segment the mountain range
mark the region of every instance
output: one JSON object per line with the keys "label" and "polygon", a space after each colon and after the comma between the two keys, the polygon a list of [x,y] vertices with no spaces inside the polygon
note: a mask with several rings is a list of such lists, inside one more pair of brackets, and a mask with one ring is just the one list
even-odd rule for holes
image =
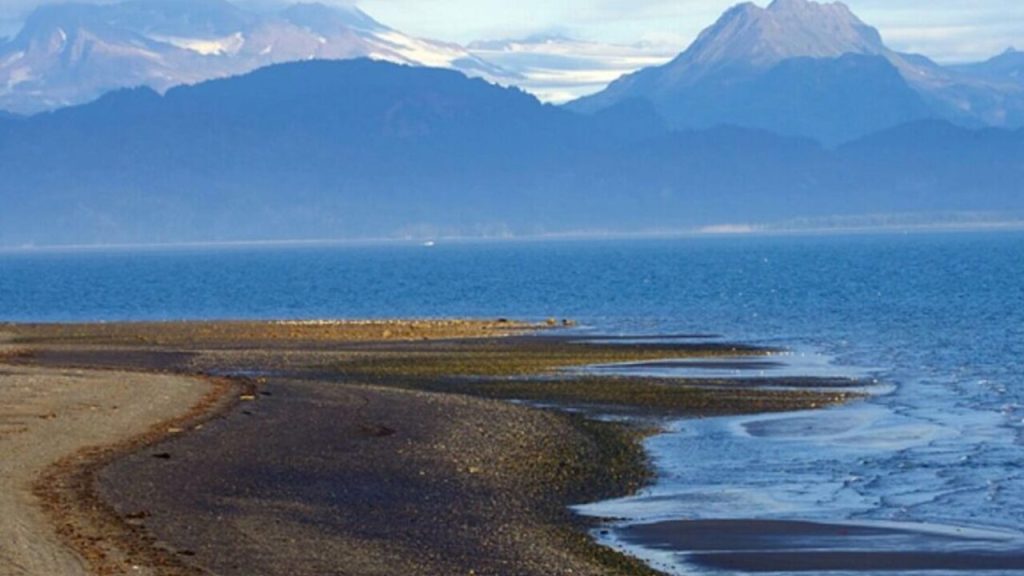
{"label": "mountain range", "polygon": [[796,0],[775,0],[763,8],[750,2],[731,7],[678,56],[662,45],[616,46],[582,41],[560,35],[538,35],[516,39],[475,42],[466,46],[415,38],[387,26],[352,5],[297,4],[268,13],[244,9],[225,0],[124,0],[100,5],[69,3],[42,6],[30,15],[18,35],[0,45],[0,109],[27,114],[90,101],[111,90],[145,85],[161,93],[174,86],[240,74],[271,64],[312,59],[370,58],[412,65],[449,68],[507,86],[518,85],[548,101],[565,102],[572,111],[591,113],[630,99],[648,100],[672,128],[693,129],[735,125],[812,138],[831,146],[910,121],[937,117],[963,126],[1016,128],[1024,125],[1024,54],[1012,49],[985,62],[944,67],[921,55],[900,53],[887,47],[879,31],[859,19],[844,4]]}
{"label": "mountain range", "polygon": [[126,243],[388,237],[497,236],[583,232],[681,230],[728,224],[749,224],[867,214],[978,212],[1021,215],[1024,207],[1018,184],[1024,180],[1024,130],[963,128],[941,120],[918,120],[828,149],[810,139],[727,125],[703,130],[667,130],[649,101],[627,100],[589,116],[547,104],[515,88],[504,88],[451,71],[359,59],[290,63],[266,67],[246,75],[175,88],[162,95],[148,88],[117,91],[89,104],[25,118],[0,119],[0,194],[6,208],[0,212],[0,245]]}
{"label": "mountain range", "polygon": [[0,113],[0,246],[32,245],[559,234],[573,232],[634,232],[763,226],[781,222],[863,222],[865,215],[885,221],[973,218],[1020,219],[1024,214],[1024,131],[1021,127],[1023,54],[1012,49],[985,62],[950,67],[888,49],[879,33],[838,3],[776,0],[764,9],[748,2],[732,8],[673,60],[620,77],[604,90],[561,106],[545,104],[519,88],[492,82],[499,76],[529,81],[537,70],[598,71],[604,49],[562,37],[539,37],[462,47],[411,38],[375,21],[357,9],[298,4],[271,14],[249,13],[221,0],[132,0],[106,5],[65,4],[39,8],[0,53],[0,100],[27,114]]}

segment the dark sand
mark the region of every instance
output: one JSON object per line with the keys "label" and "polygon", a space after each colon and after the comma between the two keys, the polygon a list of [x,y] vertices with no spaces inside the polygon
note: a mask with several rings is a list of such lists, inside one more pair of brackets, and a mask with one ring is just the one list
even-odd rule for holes
{"label": "dark sand", "polygon": [[945,532],[939,533],[881,526],[788,521],[730,520],[703,520],[699,521],[675,521],[619,528],[616,533],[623,541],[661,550],[685,550],[688,561],[707,568],[744,572],[804,572],[849,571],[875,572],[894,571],[939,571],[1024,570],[1024,552],[1019,541],[995,537],[971,536]]}
{"label": "dark sand", "polygon": [[469,397],[275,380],[261,387],[259,399],[196,433],[154,447],[108,467],[101,476],[101,492],[125,514],[146,516],[149,529],[192,561],[218,574],[516,574],[602,573],[603,567],[571,551],[550,521],[574,490],[559,476],[585,473],[572,460],[600,457],[590,440],[557,415]]}
{"label": "dark sand", "polygon": [[569,513],[566,506],[629,493],[648,479],[638,429],[501,401],[518,398],[569,408],[583,404],[622,408],[637,416],[728,414],[797,409],[846,401],[853,396],[842,391],[783,391],[729,386],[728,380],[660,382],[653,379],[566,375],[562,368],[600,363],[765,354],[762,350],[724,344],[589,344],[548,337],[492,338],[520,334],[528,327],[505,322],[391,323],[350,324],[227,323],[4,327],[22,352],[7,361],[20,364],[226,376],[236,383],[235,402],[204,424],[167,434],[161,442],[134,443],[124,457],[93,462],[65,472],[78,478],[78,491],[56,497],[63,522],[73,525],[95,507],[113,506],[101,539],[134,542],[123,565],[127,574],[136,558],[159,558],[151,574],[636,574],[653,573],[640,563],[594,544],[585,531],[592,527]]}

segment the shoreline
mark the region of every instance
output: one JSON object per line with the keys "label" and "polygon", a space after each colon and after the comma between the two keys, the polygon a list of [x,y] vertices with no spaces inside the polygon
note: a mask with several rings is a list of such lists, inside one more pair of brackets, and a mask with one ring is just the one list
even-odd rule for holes
{"label": "shoreline", "polygon": [[943,572],[1012,571],[1024,570],[1024,554],[1019,537],[987,531],[950,526],[940,528],[933,525],[861,521],[768,520],[752,519],[678,520],[632,525],[618,531],[622,542],[643,547],[649,551],[670,550],[686,550],[686,564],[710,569],[744,573],[783,572],[816,573],[838,571],[857,573],[939,571]]}
{"label": "shoreline", "polygon": [[[598,409],[617,403],[636,415],[668,412],[685,415],[770,411],[842,402],[855,396],[840,392],[685,389],[637,379],[644,402],[631,401],[636,390],[619,380],[593,377],[585,388],[566,375],[554,385],[531,375],[596,359],[648,359],[680,354],[690,357],[735,353],[756,354],[757,350],[693,345],[589,346],[555,338],[521,339],[525,327],[495,335],[495,322],[460,324],[454,338],[449,325],[422,326],[410,332],[376,323],[302,324],[238,323],[7,326],[19,347],[33,350],[13,362],[205,375],[219,372],[257,374],[245,401],[222,407],[204,429],[128,443],[102,455],[75,475],[79,503],[96,496],[89,478],[98,477],[108,520],[120,518],[122,532],[148,550],[159,574],[209,569],[219,549],[197,541],[184,548],[168,544],[186,539],[184,527],[210,508],[211,501],[196,500],[191,508],[167,498],[166,478],[177,476],[184,487],[196,480],[195,490],[175,494],[195,496],[208,489],[222,498],[213,504],[238,534],[219,544],[232,546],[249,539],[279,535],[260,519],[301,525],[313,518],[322,525],[308,536],[314,541],[329,533],[327,562],[360,557],[364,563],[361,573],[379,573],[370,560],[376,553],[396,561],[445,550],[444,557],[409,566],[492,572],[527,558],[515,573],[547,573],[568,568],[585,573],[657,573],[639,562],[597,544],[585,530],[595,525],[569,512],[567,505],[634,492],[650,474],[636,430],[553,411],[508,404],[508,399],[553,400],[556,405],[573,406],[598,390]],[[409,480],[390,489],[386,479],[412,468],[373,468],[351,482],[366,489],[348,498],[334,494],[322,501],[300,493],[286,504],[264,496],[293,484],[275,478],[283,461],[293,471],[302,467],[287,459],[262,461],[264,479],[241,488],[223,483],[227,471],[248,469],[265,452],[291,455],[330,434],[355,454],[409,458],[412,446],[429,481]],[[463,500],[470,513],[446,517],[452,537],[423,541],[425,532],[411,536],[389,535],[397,512],[416,522],[449,515],[447,508],[422,504],[438,496]],[[373,508],[356,524],[317,517],[315,504],[338,512],[360,507],[368,494],[404,495],[411,488],[426,499],[397,508],[385,501],[374,504],[391,511],[372,522]],[[245,569],[217,566],[219,573],[286,573],[309,550],[279,545],[269,559],[234,558]],[[356,458],[338,466],[350,453],[342,451],[309,465],[303,474],[335,480],[362,462]],[[309,435],[299,429],[281,446],[251,451],[250,439],[293,422],[301,415]],[[320,402],[362,419],[371,405],[376,418],[347,429],[326,414],[321,422],[309,415]],[[171,511],[142,510],[139,503],[160,501],[161,493]],[[409,414],[422,415],[426,409],[435,411],[425,424],[407,425]],[[459,423],[476,422],[471,430],[445,421],[449,410],[459,410]],[[494,528],[494,540],[476,537],[480,521]],[[474,374],[498,378],[483,385],[466,377]],[[557,449],[536,447],[536,438],[548,438]],[[201,471],[221,465],[202,485]],[[480,551],[489,553],[490,566],[479,566]],[[149,474],[151,485],[132,493],[127,484],[145,485]],[[412,444],[395,452],[397,437]],[[467,520],[472,530],[450,528]],[[470,461],[453,468],[452,458]],[[507,448],[519,441],[519,452]]]}
{"label": "shoreline", "polygon": [[9,545],[0,557],[0,565],[16,574],[118,574],[124,566],[138,564],[137,551],[123,545],[125,540],[119,537],[125,528],[104,515],[104,509],[91,495],[91,470],[121,454],[162,437],[169,429],[200,421],[205,413],[231,389],[225,384],[175,376],[114,371],[27,367],[0,363],[0,395],[3,406],[0,421],[0,443],[6,456],[2,465],[0,507],[3,513],[0,529]]}
{"label": "shoreline", "polygon": [[[154,544],[151,536],[132,523],[132,519],[118,514],[96,491],[95,480],[100,470],[121,458],[175,436],[197,429],[230,410],[238,403],[237,397],[249,390],[244,383],[226,379],[200,378],[210,389],[184,412],[154,423],[144,432],[107,445],[84,448],[48,466],[33,485],[33,493],[40,499],[46,512],[57,527],[57,534],[88,564],[91,574],[118,574],[126,571],[183,574],[195,573]],[[148,375],[143,372],[136,374],[144,378]]]}

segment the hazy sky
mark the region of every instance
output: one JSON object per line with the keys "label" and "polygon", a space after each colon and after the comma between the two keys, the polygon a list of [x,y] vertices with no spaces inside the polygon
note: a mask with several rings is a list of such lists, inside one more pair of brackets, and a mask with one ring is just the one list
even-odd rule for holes
{"label": "hazy sky", "polygon": [[[684,49],[700,30],[712,23],[734,0],[359,0],[358,5],[383,23],[415,35],[458,42],[518,36],[541,32],[557,32],[592,40],[623,43],[646,41],[674,44]],[[941,61],[961,61],[983,58],[999,52],[1012,45],[1024,50],[1024,0],[847,0],[847,4],[865,21],[879,28],[888,43],[898,50],[919,52]],[[18,21],[33,6],[49,0],[0,0],[0,33],[10,34],[16,30]],[[265,5],[276,0],[238,0],[238,4],[259,3]],[[328,3],[340,3],[348,0],[323,0]],[[757,4],[764,6],[768,0],[759,0]]]}

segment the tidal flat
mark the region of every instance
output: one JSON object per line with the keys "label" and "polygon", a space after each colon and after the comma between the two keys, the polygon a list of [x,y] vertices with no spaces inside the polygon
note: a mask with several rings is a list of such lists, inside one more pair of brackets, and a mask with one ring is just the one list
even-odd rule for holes
{"label": "tidal flat", "polygon": [[718,362],[771,356],[777,350],[693,339],[640,342],[613,339],[583,339],[569,331],[518,322],[453,320],[349,322],[222,322],[4,326],[6,354],[0,361],[19,368],[177,377],[219,383],[220,398],[182,407],[173,421],[155,420],[148,435],[134,433],[51,466],[38,479],[36,493],[66,547],[93,573],[205,574],[656,574],[642,562],[596,544],[589,535],[599,522],[572,514],[569,506],[625,495],[640,489],[652,476],[641,441],[665,418],[789,411],[843,403],[858,396],[855,381],[806,378],[657,378],[577,370],[586,366],[704,359]]}

